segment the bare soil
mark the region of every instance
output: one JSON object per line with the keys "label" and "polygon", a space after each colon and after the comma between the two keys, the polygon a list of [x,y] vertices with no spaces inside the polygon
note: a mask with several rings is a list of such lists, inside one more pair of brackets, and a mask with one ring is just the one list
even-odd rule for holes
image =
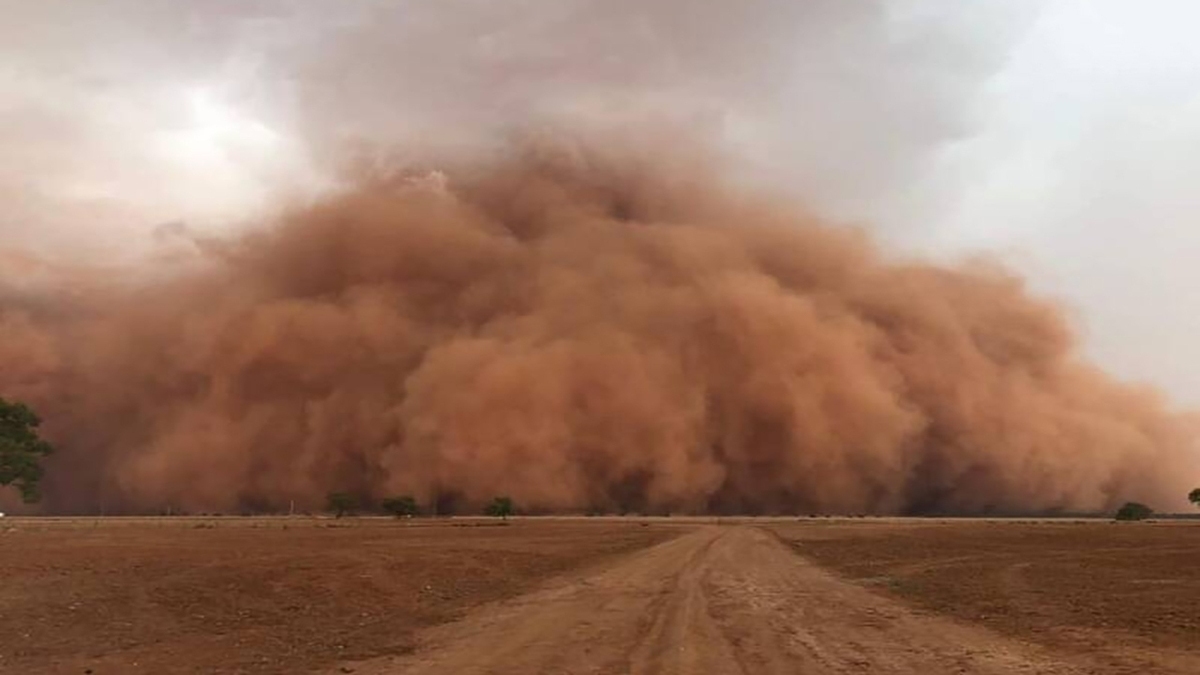
{"label": "bare soil", "polygon": [[475,605],[525,592],[546,578],[580,566],[594,565],[674,536],[678,528],[641,525],[638,521],[512,521],[504,527],[487,520],[293,519],[282,518],[53,520],[7,518],[0,522],[0,673],[134,674],[139,673],[297,673],[342,660],[408,651],[418,628],[453,620]]}
{"label": "bare soil", "polygon": [[871,673],[922,675],[948,673],[1073,675],[1119,673],[1195,674],[1200,671],[1200,653],[1163,651],[1090,655],[1056,650],[970,622],[916,610],[865,585],[847,581],[803,559],[764,527],[737,523],[729,526],[706,526],[628,558],[606,570],[561,579],[535,593],[488,606],[455,623],[425,631],[412,654],[341,665],[338,670],[366,675],[403,675],[568,673],[633,674],[669,673],[822,674]]}
{"label": "bare soil", "polygon": [[1093,655],[1114,652],[1113,673],[1124,662],[1135,673],[1140,654],[1153,662],[1154,655],[1180,651],[1200,653],[1200,523],[1185,521],[1126,523],[1098,520],[1080,521],[809,519],[773,525],[771,529],[807,558],[864,586],[915,607],[939,613],[1061,651]]}
{"label": "bare soil", "polygon": [[1200,673],[1199,603],[1195,551],[1200,550],[1200,526],[1189,524],[1026,523],[981,521],[624,519],[530,520],[497,527],[484,522],[165,519],[89,522],[11,521],[0,526],[0,671],[19,673],[318,673],[370,675],[412,674],[665,673],[946,673],[1083,675]]}

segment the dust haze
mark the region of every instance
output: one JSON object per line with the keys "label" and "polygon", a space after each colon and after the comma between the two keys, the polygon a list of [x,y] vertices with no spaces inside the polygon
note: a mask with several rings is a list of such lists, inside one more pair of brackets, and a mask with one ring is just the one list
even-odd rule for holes
{"label": "dust haze", "polygon": [[72,285],[8,291],[0,321],[5,337],[0,389],[42,411],[59,446],[47,491],[52,509],[190,509],[319,507],[328,490],[350,490],[368,498],[405,493],[460,509],[505,493],[529,509],[908,513],[1096,509],[1127,499],[1172,500],[1184,492],[1193,435],[1188,419],[1174,415],[1154,393],[1120,385],[1077,358],[1068,325],[1057,307],[1027,295],[1020,280],[986,261],[955,268],[887,261],[861,232],[824,225],[791,204],[734,187],[699,153],[660,144],[633,149],[561,139],[518,140],[499,157],[438,172],[374,175],[352,190],[289,214],[263,231],[207,244],[187,268],[113,280],[113,271],[79,272]]}
{"label": "dust haze", "polygon": [[[680,2],[341,3],[336,17],[323,8],[264,0],[250,4],[212,3],[177,14],[152,3],[6,5],[9,67],[0,73],[7,160],[0,163],[0,394],[35,406],[59,450],[48,466],[45,509],[50,512],[218,511],[320,508],[330,490],[352,491],[367,500],[405,493],[444,510],[468,511],[503,493],[526,509],[547,511],[981,513],[1101,509],[1135,498],[1161,508],[1180,505],[1196,470],[1195,422],[1152,390],[1121,384],[1082,357],[1065,310],[1028,292],[1020,278],[985,256],[963,264],[933,264],[895,251],[920,232],[925,173],[938,148],[970,133],[975,94],[1000,62],[1021,21],[998,3],[968,12],[948,3],[939,13],[920,3],[761,0],[730,7]],[[883,233],[845,226],[887,215]]]}

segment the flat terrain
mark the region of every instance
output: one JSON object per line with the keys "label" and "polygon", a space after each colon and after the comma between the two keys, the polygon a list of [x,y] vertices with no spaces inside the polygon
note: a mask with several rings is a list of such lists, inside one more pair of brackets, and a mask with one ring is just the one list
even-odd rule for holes
{"label": "flat terrain", "polygon": [[[1200,652],[1147,648],[1124,649],[1119,644],[1100,654],[1055,649],[1017,635],[1006,635],[975,622],[913,608],[867,585],[849,582],[794,554],[789,545],[760,524],[703,525],[685,535],[629,557],[606,570],[562,578],[535,593],[484,608],[461,621],[424,632],[417,649],[406,655],[346,664],[342,668],[365,675],[418,675],[514,673],[892,673],[910,675],[953,673],[1008,674],[1161,673],[1182,675],[1200,673]],[[803,538],[803,526],[777,525],[789,535]]]}
{"label": "flat terrain", "polygon": [[568,519],[518,520],[505,527],[478,521],[259,519],[188,520],[179,518],[93,521],[8,520],[0,523],[0,673],[354,673],[361,675],[468,673],[1003,673],[1091,674],[1128,673],[1200,674],[1200,572],[1200,524],[858,520]]}
{"label": "flat terrain", "polygon": [[771,528],[805,557],[860,584],[908,604],[1062,651],[1096,654],[1115,653],[1114,663],[1136,662],[1139,654],[1155,655],[1185,649],[1200,654],[1200,524],[1192,520],[1118,524],[1110,521],[1035,521],[818,519],[774,524]]}
{"label": "flat terrain", "polygon": [[457,618],[473,605],[522,593],[550,576],[581,566],[603,564],[609,559],[674,536],[679,528],[640,525],[640,521],[513,521],[506,527],[487,521],[281,518],[52,520],[8,518],[0,521],[0,673],[130,674],[135,673],[296,673],[342,660],[410,650],[416,629]]}

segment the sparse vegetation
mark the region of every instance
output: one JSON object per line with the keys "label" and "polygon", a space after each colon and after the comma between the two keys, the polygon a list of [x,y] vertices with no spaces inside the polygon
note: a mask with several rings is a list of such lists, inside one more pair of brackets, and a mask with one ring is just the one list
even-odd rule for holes
{"label": "sparse vegetation", "polygon": [[327,507],[329,511],[334,513],[336,518],[341,518],[346,515],[353,512],[358,506],[358,501],[352,494],[344,492],[332,492],[327,497]]}
{"label": "sparse vegetation", "polygon": [[382,508],[388,513],[397,518],[414,516],[418,514],[419,510],[417,503],[414,497],[407,495],[403,495],[384,499],[381,504]]}
{"label": "sparse vegetation", "polygon": [[1153,515],[1153,510],[1149,507],[1143,504],[1135,502],[1128,502],[1121,507],[1115,514],[1115,519],[1119,521],[1137,521],[1144,520]]}
{"label": "sparse vegetation", "polygon": [[1196,488],[1191,491],[1188,496],[1189,501],[1194,505],[1200,508],[1200,488]]}
{"label": "sparse vegetation", "polygon": [[10,402],[0,397],[0,486],[15,486],[20,493],[22,500],[27,503],[34,503],[40,499],[39,484],[43,474],[41,459],[53,451],[52,446],[40,438],[36,432],[42,421],[31,409],[22,403]]}
{"label": "sparse vegetation", "polygon": [[494,498],[485,509],[485,514],[494,517],[498,517],[505,520],[514,513],[514,506],[511,498],[504,496],[499,496]]}

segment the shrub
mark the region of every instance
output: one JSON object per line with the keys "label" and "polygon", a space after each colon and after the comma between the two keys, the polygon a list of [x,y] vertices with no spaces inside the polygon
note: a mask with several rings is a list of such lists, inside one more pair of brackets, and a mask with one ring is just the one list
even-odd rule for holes
{"label": "shrub", "polygon": [[485,508],[485,514],[489,516],[505,519],[514,513],[514,508],[512,500],[506,496],[499,496],[494,498],[490,504]]}
{"label": "shrub", "polygon": [[1120,521],[1140,521],[1148,518],[1153,514],[1153,510],[1149,507],[1143,504],[1135,502],[1128,502],[1121,507],[1116,513],[1115,518]]}
{"label": "shrub", "polygon": [[37,435],[41,420],[34,412],[25,405],[0,398],[0,487],[11,485],[17,488],[24,503],[34,503],[40,499],[39,483],[43,475],[41,459],[54,449]]}
{"label": "shrub", "polygon": [[327,502],[328,510],[334,513],[336,518],[341,518],[348,513],[353,511],[358,505],[357,499],[352,494],[344,492],[332,492],[327,497]]}
{"label": "shrub", "polygon": [[382,508],[388,513],[398,518],[417,515],[419,510],[415,498],[407,495],[403,495],[384,499],[381,503]]}

